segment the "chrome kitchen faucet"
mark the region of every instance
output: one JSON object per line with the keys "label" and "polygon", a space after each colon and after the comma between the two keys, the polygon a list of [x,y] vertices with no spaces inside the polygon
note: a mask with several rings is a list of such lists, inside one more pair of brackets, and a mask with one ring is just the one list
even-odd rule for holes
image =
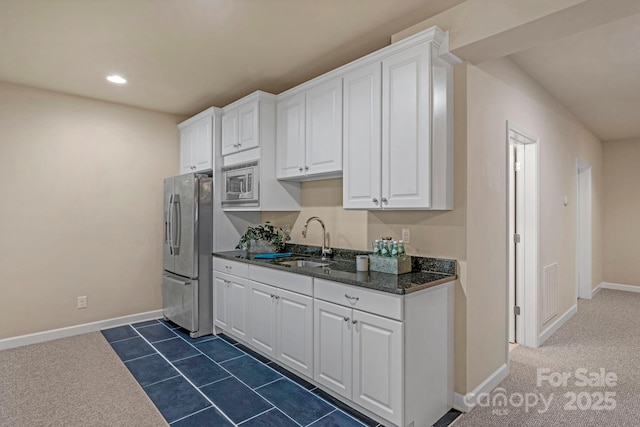
{"label": "chrome kitchen faucet", "polygon": [[323,236],[321,253],[322,255],[322,259],[325,260],[327,256],[332,254],[332,249],[326,247],[326,232],[325,225],[321,218],[317,217],[318,216],[314,216],[307,219],[303,228],[302,233],[303,238],[306,238],[308,225],[311,221],[315,220],[319,222],[322,228],[322,238]]}

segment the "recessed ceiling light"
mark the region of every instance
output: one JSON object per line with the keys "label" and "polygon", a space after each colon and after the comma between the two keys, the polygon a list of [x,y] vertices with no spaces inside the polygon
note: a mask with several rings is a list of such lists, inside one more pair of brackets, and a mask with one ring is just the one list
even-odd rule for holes
{"label": "recessed ceiling light", "polygon": [[119,84],[123,84],[127,82],[127,80],[122,77],[118,75],[111,75],[105,78],[107,79],[107,80],[113,83]]}

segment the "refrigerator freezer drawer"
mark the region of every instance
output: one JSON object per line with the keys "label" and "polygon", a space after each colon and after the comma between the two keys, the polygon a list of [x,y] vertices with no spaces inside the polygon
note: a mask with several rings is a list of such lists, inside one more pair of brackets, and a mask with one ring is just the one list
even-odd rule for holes
{"label": "refrigerator freezer drawer", "polygon": [[181,278],[164,272],[162,285],[163,307],[163,315],[170,320],[193,333],[199,330],[198,318],[198,280],[187,279]]}

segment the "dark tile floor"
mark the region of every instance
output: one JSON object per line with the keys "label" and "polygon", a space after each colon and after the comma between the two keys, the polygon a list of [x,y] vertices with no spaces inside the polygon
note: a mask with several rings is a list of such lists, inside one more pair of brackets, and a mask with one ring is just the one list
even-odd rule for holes
{"label": "dark tile floor", "polygon": [[[163,320],[153,320],[101,331],[104,336],[171,426],[181,427],[228,426],[271,426],[350,427],[363,426],[376,427],[378,423],[351,408],[275,363],[226,336],[209,336],[192,339],[185,330]],[[448,426],[460,413],[452,410],[436,423],[437,427]]]}

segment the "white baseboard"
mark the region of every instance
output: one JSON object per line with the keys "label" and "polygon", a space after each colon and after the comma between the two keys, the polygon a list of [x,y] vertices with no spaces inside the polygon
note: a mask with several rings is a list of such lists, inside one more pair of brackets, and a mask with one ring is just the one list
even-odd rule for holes
{"label": "white baseboard", "polygon": [[504,364],[499,368],[477,387],[472,392],[465,395],[462,395],[458,393],[454,393],[454,399],[453,408],[463,412],[469,412],[477,405],[476,397],[482,393],[489,393],[499,385],[508,375],[508,368],[507,364]]}
{"label": "white baseboard", "polygon": [[575,314],[577,313],[577,304],[575,304],[570,308],[562,315],[558,318],[540,334],[539,339],[539,345],[541,345],[554,333],[568,320]]}
{"label": "white baseboard", "polygon": [[596,288],[592,289],[591,298],[595,297],[597,293],[599,293],[603,286],[603,283],[600,283]]}
{"label": "white baseboard", "polygon": [[640,293],[640,286],[629,285],[623,284],[619,284],[606,282],[602,282],[598,287],[599,287],[603,289],[608,289],[624,291],[631,292]]}
{"label": "white baseboard", "polygon": [[143,321],[156,319],[162,317],[162,309],[153,311],[135,314],[109,319],[88,323],[57,329],[3,339],[0,340],[0,350],[8,349],[33,344],[101,330],[107,328]]}

